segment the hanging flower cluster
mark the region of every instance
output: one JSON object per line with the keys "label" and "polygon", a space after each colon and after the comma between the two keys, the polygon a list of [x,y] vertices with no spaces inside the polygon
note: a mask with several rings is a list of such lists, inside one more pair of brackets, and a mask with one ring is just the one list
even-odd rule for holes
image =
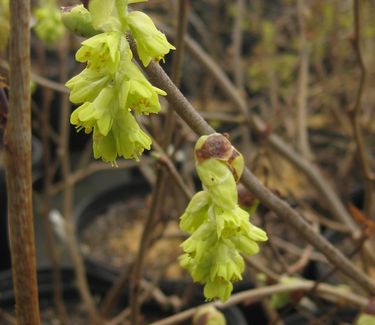
{"label": "hanging flower cluster", "polygon": [[232,282],[242,279],[242,274],[244,270],[244,261],[241,253],[248,255],[255,255],[259,250],[257,242],[267,240],[267,235],[263,230],[249,223],[249,214],[239,207],[236,183],[239,179],[243,171],[244,165],[243,157],[231,144],[225,136],[216,133],[208,136],[202,136],[196,144],[195,149],[196,169],[203,186],[203,191],[199,192],[194,195],[180,219],[180,228],[192,235],[180,245],[185,253],[180,258],[181,265],[189,271],[194,281],[204,284],[204,294],[207,300],[218,298],[224,302],[229,298],[233,288]]}
{"label": "hanging flower cluster", "polygon": [[78,35],[92,35],[96,30],[96,35],[82,42],[82,47],[76,52],[76,61],[86,63],[86,68],[78,75],[69,80],[65,85],[71,90],[70,101],[76,104],[82,104],[71,114],[71,123],[76,126],[78,131],[84,129],[87,134],[93,132],[93,149],[95,158],[101,158],[105,161],[114,163],[118,157],[138,159],[145,149],[150,149],[151,139],[140,127],[132,113],[143,114],[157,113],[161,110],[158,95],[166,96],[164,91],[151,85],[133,61],[133,55],[125,34],[130,31],[135,40],[138,52],[144,66],[148,65],[151,60],[161,60],[174,47],[168,42],[164,34],[157,30],[151,19],[144,13],[136,11],[128,12],[127,5],[141,0],[90,0],[88,12],[82,5],[67,11],[63,15],[63,19],[67,27],[73,29]]}
{"label": "hanging flower cluster", "polygon": [[48,44],[52,45],[56,43],[60,39],[61,39],[65,32],[65,28],[62,22],[59,9],[58,8],[55,0],[39,0],[39,8],[35,9],[34,14],[36,22],[35,21],[34,29],[37,35],[40,39]]}

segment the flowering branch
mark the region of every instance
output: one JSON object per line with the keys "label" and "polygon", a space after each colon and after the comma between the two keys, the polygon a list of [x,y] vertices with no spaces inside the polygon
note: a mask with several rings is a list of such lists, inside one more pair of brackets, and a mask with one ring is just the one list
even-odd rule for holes
{"label": "flowering branch", "polygon": [[70,121],[79,131],[84,129],[86,133],[93,133],[93,149],[95,158],[100,158],[115,165],[118,157],[137,160],[145,149],[149,150],[151,146],[151,139],[140,127],[133,115],[156,113],[160,111],[159,95],[166,96],[164,91],[151,85],[133,61],[133,55],[128,43],[125,33],[130,32],[135,39],[136,47],[143,65],[148,66],[152,60],[162,60],[171,49],[175,49],[167,40],[164,34],[157,30],[150,17],[139,11],[128,12],[128,3],[141,2],[138,0],[91,0],[88,5],[88,10],[81,5],[64,11],[63,20],[67,27],[79,34],[93,36],[82,43],[82,47],[77,51],[76,56],[77,61],[87,63],[86,68],[78,75],[69,80],[65,85],[71,90],[70,99],[73,103],[82,104],[72,113]]}
{"label": "flowering branch", "polygon": [[[264,186],[259,181],[246,167],[241,179],[241,181],[262,203],[281,217],[293,228],[301,234],[313,246],[324,255],[331,263],[335,265],[345,274],[353,279],[365,290],[371,293],[375,293],[375,283],[358,269],[338,250],[323,237],[315,232],[299,213],[292,208],[284,201],[279,198]],[[176,87],[163,70],[158,64],[152,62],[145,70],[150,79],[155,85],[164,89],[167,93],[167,99],[180,117],[189,125],[192,130],[201,135],[214,133],[215,131],[199,114],[196,110]],[[133,42],[131,45],[134,53],[135,48]]]}

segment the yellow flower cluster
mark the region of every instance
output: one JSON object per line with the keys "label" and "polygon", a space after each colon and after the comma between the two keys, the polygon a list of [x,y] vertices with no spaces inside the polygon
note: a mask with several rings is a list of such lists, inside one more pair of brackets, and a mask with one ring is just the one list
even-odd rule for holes
{"label": "yellow flower cluster", "polygon": [[183,215],[180,219],[180,228],[192,235],[180,245],[185,253],[180,257],[180,264],[188,270],[195,281],[204,284],[204,294],[207,300],[218,298],[223,302],[228,299],[233,289],[232,282],[242,279],[242,274],[244,270],[244,261],[241,253],[248,255],[253,255],[259,252],[258,242],[267,240],[267,235],[263,230],[249,223],[249,214],[239,207],[236,185],[243,171],[244,163],[242,155],[233,147],[225,136],[217,133],[207,136],[202,136],[198,141],[195,147],[196,168],[204,190],[194,195]]}
{"label": "yellow flower cluster", "polygon": [[[157,30],[151,19],[142,12],[134,11],[129,14],[127,8],[128,2],[124,0],[91,0],[87,11],[82,5],[64,11],[63,20],[67,27],[72,29],[80,35],[92,35],[96,30],[96,35],[84,41],[81,48],[76,52],[76,61],[86,63],[86,68],[78,75],[69,80],[65,85],[71,90],[70,99],[73,103],[82,104],[71,114],[71,122],[79,130],[84,129],[87,134],[93,132],[93,149],[95,158],[101,158],[105,161],[114,163],[118,157],[138,159],[145,149],[150,149],[151,139],[140,127],[132,113],[143,114],[157,113],[161,110],[158,95],[166,96],[164,91],[151,85],[133,61],[133,55],[126,37],[126,32],[130,32],[136,41],[138,53],[144,65],[147,66],[151,60],[160,60],[174,47],[168,42],[164,34]],[[128,3],[138,2],[133,0]]]}

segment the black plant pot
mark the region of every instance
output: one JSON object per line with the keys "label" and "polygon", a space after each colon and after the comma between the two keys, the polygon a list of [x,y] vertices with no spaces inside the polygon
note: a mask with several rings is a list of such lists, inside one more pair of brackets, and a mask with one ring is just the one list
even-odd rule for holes
{"label": "black plant pot", "polygon": [[[46,322],[42,322],[42,324],[52,324],[55,322],[46,321],[47,314],[48,312],[50,315],[53,308],[53,296],[54,292],[53,285],[53,280],[52,271],[48,268],[37,270],[39,302],[42,318]],[[76,283],[74,271],[69,268],[61,269],[62,289],[62,293],[69,317],[73,316],[72,313],[82,313],[79,302],[80,301],[79,294],[76,288]],[[6,311],[13,313],[15,304],[15,297],[13,291],[12,276],[12,272],[9,270],[0,273],[0,307]],[[111,282],[110,282],[94,272],[87,270],[87,277],[91,292],[96,297],[102,297],[111,285]]]}
{"label": "black plant pot", "polygon": [[[81,243],[81,238],[83,231],[99,217],[104,213],[105,213],[110,206],[119,202],[126,202],[130,198],[136,196],[146,197],[147,194],[150,193],[150,186],[143,178],[139,177],[134,181],[114,187],[94,196],[89,196],[81,203],[77,207],[74,214],[74,218],[76,227],[76,235],[79,243]],[[114,268],[87,255],[83,254],[86,266],[108,279],[114,279],[118,273]]]}
{"label": "black plant pot", "polygon": [[[84,230],[101,215],[106,212],[110,205],[120,202],[125,202],[130,198],[136,196],[146,197],[147,194],[150,193],[150,188],[147,182],[143,178],[138,176],[135,181],[115,187],[93,197],[89,197],[81,204],[77,208],[75,212],[76,234],[78,238],[78,242],[80,242],[80,238]],[[119,274],[120,271],[89,256],[84,257],[86,268],[100,277],[110,282],[114,282]],[[190,280],[187,284],[182,281],[163,281],[159,285],[164,293],[168,295],[175,295],[182,296],[191,285]],[[244,325],[248,324],[240,308],[234,306],[223,310],[228,325]],[[204,303],[204,299],[201,288],[196,285],[196,289],[193,293],[193,297],[188,307]],[[145,313],[149,310],[161,308],[151,303],[145,306]],[[234,288],[237,291],[250,288],[248,284],[243,284]],[[171,314],[174,310],[165,310],[160,316],[160,318]],[[125,287],[124,292],[128,292],[128,287]],[[190,321],[185,323],[190,324]],[[125,301],[127,295],[125,294]]]}

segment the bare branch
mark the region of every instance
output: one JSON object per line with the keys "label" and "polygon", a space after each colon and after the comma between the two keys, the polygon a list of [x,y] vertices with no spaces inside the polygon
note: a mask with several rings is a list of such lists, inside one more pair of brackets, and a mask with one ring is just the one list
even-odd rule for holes
{"label": "bare branch", "polygon": [[6,171],[10,244],[12,259],[12,266],[14,290],[16,299],[16,313],[18,325],[38,325],[40,321],[35,256],[35,247],[32,202],[31,142],[31,116],[30,93],[30,33],[29,29],[30,1],[26,0],[18,1],[10,1],[10,28],[12,32],[10,38],[9,110],[4,135],[4,151]]}

